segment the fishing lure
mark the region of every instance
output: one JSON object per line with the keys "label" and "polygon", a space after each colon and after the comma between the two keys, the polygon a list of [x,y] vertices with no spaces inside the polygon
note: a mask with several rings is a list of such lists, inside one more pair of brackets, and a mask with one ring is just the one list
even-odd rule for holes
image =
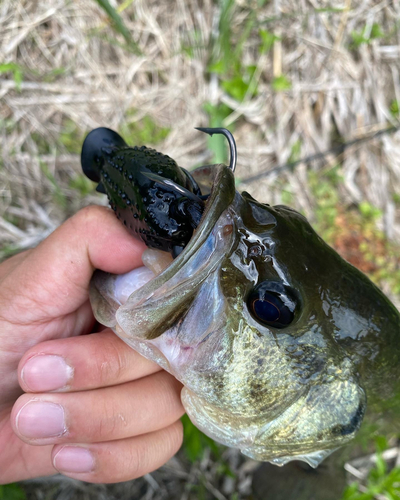
{"label": "fishing lure", "polygon": [[[111,207],[132,235],[141,238],[147,246],[169,252],[175,257],[181,252],[191,238],[194,229],[198,226],[204,209],[206,196],[202,196],[200,188],[190,173],[180,166],[170,157],[145,146],[129,147],[118,133],[103,126],[90,132],[83,143],[81,158],[83,171],[88,178],[98,183],[97,191],[107,195]],[[231,157],[230,168],[234,171],[237,157],[236,146],[233,136],[228,130],[220,128],[197,128],[211,135],[215,133],[223,134],[228,139]]]}

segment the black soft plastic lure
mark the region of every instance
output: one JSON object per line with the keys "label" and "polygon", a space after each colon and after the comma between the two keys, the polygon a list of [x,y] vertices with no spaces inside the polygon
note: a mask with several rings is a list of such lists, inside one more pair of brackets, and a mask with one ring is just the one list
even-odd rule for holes
{"label": "black soft plastic lure", "polygon": [[[97,191],[107,194],[111,207],[133,236],[141,238],[148,246],[172,253],[174,257],[179,254],[191,238],[193,231],[199,224],[204,208],[204,201],[199,187],[189,172],[182,168],[170,157],[145,146],[129,147],[118,133],[103,127],[91,131],[86,138],[82,147],[81,160],[83,171],[88,178],[98,183]],[[198,128],[208,134],[221,133],[228,138],[231,151],[231,167],[233,170],[236,162],[236,147],[232,136],[229,131],[222,129]]]}

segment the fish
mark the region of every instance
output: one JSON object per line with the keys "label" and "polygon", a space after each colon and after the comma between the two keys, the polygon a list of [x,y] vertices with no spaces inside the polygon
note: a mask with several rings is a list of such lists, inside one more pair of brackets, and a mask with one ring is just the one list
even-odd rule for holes
{"label": "fish", "polygon": [[[300,460],[315,468],[329,455],[380,424],[383,408],[392,428],[399,430],[400,400],[400,315],[395,306],[364,274],[347,262],[317,234],[304,216],[293,209],[282,205],[274,206],[259,202],[246,192],[239,193],[235,187],[234,167],[237,157],[227,130],[224,135],[230,139],[231,163],[203,166],[191,172],[190,190],[203,204],[196,200],[201,214],[191,225],[190,237],[167,247],[167,253],[154,246],[145,251],[143,260],[147,267],[119,276],[96,270],[91,282],[90,299],[95,317],[102,324],[110,328],[125,342],[143,356],[157,363],[183,384],[181,399],[190,420],[204,433],[223,445],[239,449],[247,457],[281,466],[293,460]],[[103,166],[113,151],[98,151]],[[99,166],[94,180],[103,182]],[[116,189],[127,189],[122,178]],[[172,252],[172,246],[182,246],[181,252]],[[219,129],[204,129],[210,133],[221,133]],[[113,154],[122,156],[116,145]],[[176,184],[186,181],[175,176]]]}

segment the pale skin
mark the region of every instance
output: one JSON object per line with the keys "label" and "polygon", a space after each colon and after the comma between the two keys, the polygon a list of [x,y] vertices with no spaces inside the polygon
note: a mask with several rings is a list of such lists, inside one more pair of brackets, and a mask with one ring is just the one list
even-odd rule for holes
{"label": "pale skin", "polygon": [[93,271],[98,269],[117,274],[123,273],[141,265],[141,254],[146,246],[131,237],[109,209],[89,206],[67,221],[37,247],[7,260],[0,267],[0,484],[61,472],[70,477],[90,482],[112,483],[133,479],[158,468],[176,453],[182,443],[182,427],[180,419],[184,412],[180,399],[181,384],[155,364],[145,359],[121,341],[111,330],[107,329],[89,335],[96,326],[88,299],[88,287]]}

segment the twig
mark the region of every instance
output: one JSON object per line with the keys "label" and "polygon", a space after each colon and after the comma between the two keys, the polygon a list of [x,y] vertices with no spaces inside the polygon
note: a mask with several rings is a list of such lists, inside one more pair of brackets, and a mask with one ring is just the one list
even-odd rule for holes
{"label": "twig", "polygon": [[282,165],[279,165],[269,170],[250,176],[239,179],[241,183],[248,182],[252,182],[264,177],[287,170],[292,169],[298,165],[304,163],[308,163],[312,161],[324,158],[328,155],[334,153],[338,155],[342,154],[347,149],[352,146],[371,141],[372,140],[380,136],[393,133],[400,129],[400,125],[396,125],[379,131],[344,143],[340,145],[325,151],[308,156],[293,162],[288,162]]}

